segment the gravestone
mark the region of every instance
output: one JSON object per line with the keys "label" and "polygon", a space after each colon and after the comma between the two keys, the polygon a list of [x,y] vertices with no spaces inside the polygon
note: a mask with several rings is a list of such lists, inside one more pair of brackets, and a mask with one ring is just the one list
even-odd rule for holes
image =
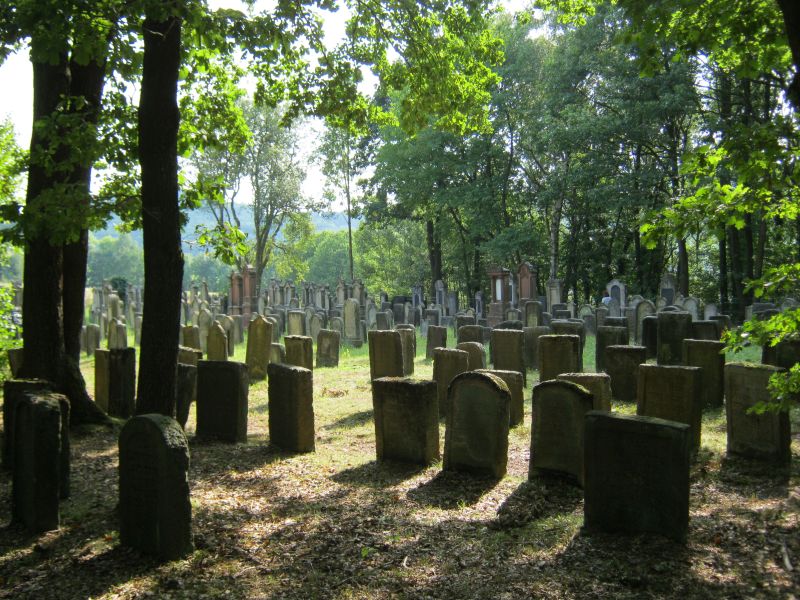
{"label": "gravestone", "polygon": [[711,320],[715,316],[719,315],[719,310],[716,304],[710,303],[704,305],[703,314],[703,320]]}
{"label": "gravestone", "polygon": [[433,374],[433,378],[437,383],[437,394],[439,413],[439,417],[445,417],[448,413],[449,405],[448,388],[452,380],[461,373],[467,372],[469,367],[469,356],[467,352],[455,349],[441,348],[434,349]]}
{"label": "gravestone", "polygon": [[446,327],[432,325],[428,327],[426,349],[426,359],[432,359],[434,355],[434,349],[440,347],[444,348],[447,347],[447,327]]}
{"label": "gravestone", "polygon": [[622,310],[618,300],[612,298],[607,304],[608,313],[609,317],[616,318],[622,318]]}
{"label": "gravestone", "polygon": [[640,364],[638,371],[637,400],[637,415],[670,420],[689,425],[691,438],[691,448],[694,453],[700,448],[702,416],[701,369],[693,367]]}
{"label": "gravestone", "polygon": [[458,328],[457,333],[457,343],[468,342],[476,342],[483,343],[484,339],[483,332],[483,328],[479,325],[466,325]]}
{"label": "gravestone", "polygon": [[191,507],[188,477],[189,451],[185,435],[179,424],[169,417],[156,414],[146,414],[130,418],[122,429],[119,439],[119,492],[120,544],[166,561],[182,558],[193,551],[191,527]]}
{"label": "gravestone", "polygon": [[425,319],[428,323],[429,327],[432,326],[440,326],[440,310],[437,308],[429,308],[425,310]]}
{"label": "gravestone", "polygon": [[476,320],[473,315],[465,314],[456,315],[454,322],[455,330],[457,333],[462,326],[472,326],[476,325]]}
{"label": "gravestone", "polygon": [[676,281],[674,276],[670,274],[665,274],[659,286],[660,292],[660,297],[664,299],[667,305],[671,305],[676,299]]}
{"label": "gravestone", "polygon": [[524,418],[524,386],[521,374],[517,371],[490,369],[479,369],[477,372],[495,375],[504,381],[509,389],[510,396],[509,417],[509,426],[512,427],[523,424]]}
{"label": "gravestone", "polygon": [[539,346],[539,381],[542,382],[554,379],[562,373],[582,372],[580,357],[580,337],[575,335],[543,335],[538,338]]}
{"label": "gravestone", "polygon": [[101,342],[101,329],[99,325],[95,324],[89,324],[85,327],[87,331],[86,336],[86,352],[87,356],[93,356],[96,349],[100,348]]}
{"label": "gravestone", "polygon": [[627,306],[627,290],[626,285],[617,279],[612,279],[606,286],[606,290],[611,298],[617,302],[618,306],[623,307]]}
{"label": "gravestone", "polygon": [[125,324],[115,319],[109,321],[108,330],[107,349],[121,349],[127,347],[127,330]]}
{"label": "gravestone", "polygon": [[581,386],[587,389],[592,396],[592,406],[594,410],[611,411],[611,405],[612,392],[611,383],[611,377],[605,373],[563,373],[558,376],[556,380],[567,381]]}
{"label": "gravestone", "polygon": [[191,325],[182,327],[182,332],[183,340],[182,345],[188,347],[199,349],[201,348],[199,327]]}
{"label": "gravestone", "polygon": [[529,479],[533,479],[542,472],[554,472],[567,475],[575,480],[582,486],[584,481],[584,429],[585,415],[593,409],[593,396],[587,389],[577,384],[562,380],[549,380],[534,386],[532,394],[532,421],[530,451]]}
{"label": "gravestone", "polygon": [[401,324],[397,326],[396,331],[401,335],[401,340],[403,363],[403,370],[404,376],[411,376],[414,372],[414,362],[416,355],[416,331],[413,325],[409,324]]}
{"label": "gravestone", "polygon": [[607,306],[603,305],[599,305],[595,311],[595,315],[596,327],[599,327],[605,325],[605,321],[609,316],[609,312]]}
{"label": "gravestone", "polygon": [[686,312],[660,312],[657,316],[657,361],[659,365],[678,365],[682,363],[683,340],[691,337],[691,315]]}
{"label": "gravestone", "polygon": [[702,408],[714,408],[723,406],[725,357],[724,351],[725,343],[717,341],[686,339],[683,343],[683,365],[697,367],[702,368],[701,379]]}
{"label": "gravestone", "polygon": [[542,325],[542,305],[540,301],[530,300],[524,303],[524,322],[527,327],[536,327]]}
{"label": "gravestone", "polygon": [[221,324],[215,321],[209,328],[207,338],[207,361],[226,361],[228,357],[228,346],[227,337]]}
{"label": "gravestone", "polygon": [[339,331],[320,329],[317,339],[317,345],[316,364],[317,368],[324,367],[337,367],[339,363],[340,336]]}
{"label": "gravestone", "polygon": [[771,398],[767,387],[769,379],[773,374],[783,371],[779,367],[738,362],[725,365],[725,386],[727,433],[727,453],[765,461],[778,465],[788,464],[791,460],[791,436],[789,416],[788,412],[767,411],[761,414],[748,414],[748,410],[758,403],[769,402]]}
{"label": "gravestone", "polygon": [[336,331],[340,334],[340,338],[343,338],[344,334],[344,328],[343,319],[340,317],[331,317],[329,325],[330,329]]}
{"label": "gravestone", "polygon": [[277,364],[270,364],[268,368],[269,386],[269,430],[271,443],[285,451],[294,452],[312,452],[315,448],[315,439],[313,401],[313,375],[311,370],[296,366]]}
{"label": "gravestone", "polygon": [[641,345],[645,345],[643,339],[643,321],[645,317],[656,314],[656,309],[654,304],[649,300],[642,300],[636,305],[635,314],[635,329],[633,333],[633,338],[635,342],[641,343]]}
{"label": "gravestone", "polygon": [[578,335],[581,340],[581,356],[582,356],[585,343],[586,330],[582,321],[578,319],[570,320],[561,320],[555,319],[551,321],[551,328],[554,335]]}
{"label": "gravestone", "polygon": [[456,345],[456,349],[464,351],[469,354],[468,365],[468,370],[473,371],[486,368],[486,357],[484,348],[482,343],[477,342],[463,342]]}
{"label": "gravestone", "polygon": [[417,381],[406,378],[385,377],[376,379],[372,382],[372,393],[376,443],[377,460],[392,460],[425,465],[438,460],[440,456],[439,443],[437,385],[435,381]]}
{"label": "gravestone", "polygon": [[265,378],[269,361],[270,348],[272,341],[272,325],[264,318],[260,316],[256,316],[248,325],[248,331],[246,353],[246,357],[245,361],[248,368],[248,375],[251,381],[261,380]]}
{"label": "gravestone", "polygon": [[618,345],[626,345],[628,342],[628,332],[626,328],[622,327],[610,326],[605,325],[597,329],[595,352],[595,369],[599,372],[606,371],[605,355],[607,346]]}
{"label": "gravestone", "polygon": [[399,332],[393,331],[368,331],[370,370],[370,380],[385,377],[403,377],[403,360],[402,339]]}
{"label": "gravestone", "polygon": [[523,385],[526,385],[526,370],[524,362],[523,343],[524,336],[522,330],[500,329],[492,330],[491,349],[493,357],[493,367],[498,370],[507,370],[520,372],[523,379]]}
{"label": "gravestone", "polygon": [[196,434],[197,438],[216,439],[230,443],[247,442],[247,419],[249,384],[247,373],[247,366],[243,363],[232,361],[200,361],[198,365],[196,420]]}
{"label": "gravestone", "polygon": [[683,309],[691,315],[693,321],[697,321],[699,319],[700,311],[700,304],[699,300],[691,296],[684,299],[683,304]]}
{"label": "gravestone", "polygon": [[200,334],[200,348],[203,352],[207,352],[207,341],[209,330],[213,322],[213,318],[209,310],[203,307],[198,314],[197,323]]}
{"label": "gravestone", "polygon": [[179,362],[177,365],[176,376],[176,420],[184,430],[188,420],[191,404],[196,398],[197,382],[197,366],[194,364],[188,364]]}
{"label": "gravestone", "polygon": [[233,319],[226,315],[218,315],[217,320],[222,327],[226,337],[227,347],[227,356],[233,356],[235,349],[235,330],[234,332],[235,325]]}
{"label": "gravestone", "polygon": [[289,310],[287,314],[287,335],[296,335],[301,336],[305,335],[305,315],[304,311],[298,310]]}
{"label": "gravestone", "polygon": [[4,433],[3,438],[2,461],[3,468],[9,471],[13,470],[14,438],[15,427],[14,422],[16,407],[27,395],[48,392],[53,388],[53,383],[40,379],[7,379],[3,384],[3,427]]}
{"label": "gravestone", "polygon": [[691,434],[688,426],[677,422],[647,417],[593,411],[586,414],[585,429],[584,531],[589,532],[628,533],[632,534],[656,533],[681,542],[686,540],[689,517],[689,477]]}
{"label": "gravestone", "polygon": [[646,357],[649,359],[656,358],[658,349],[658,319],[656,315],[648,315],[642,319],[641,325],[642,329],[641,334],[641,344],[646,350]]}
{"label": "gravestone", "polygon": [[539,366],[538,349],[540,336],[544,335],[548,335],[552,333],[551,328],[543,326],[527,327],[523,328],[523,349],[526,368],[534,370],[538,370]]}
{"label": "gravestone", "polygon": [[284,337],[285,357],[284,364],[298,366],[309,370],[313,370],[313,361],[314,359],[312,338],[307,336],[293,335],[288,335]]}
{"label": "gravestone", "polygon": [[344,303],[344,316],[343,320],[344,334],[344,341],[356,348],[360,347],[363,343],[362,331],[360,325],[360,307],[358,301],[349,297]]}
{"label": "gravestone", "polygon": [[318,339],[319,332],[324,328],[324,323],[323,318],[319,313],[315,313],[310,316],[309,323],[308,335],[314,340]]}
{"label": "gravestone", "polygon": [[136,358],[135,348],[123,348],[110,350],[97,349],[95,353],[95,401],[100,408],[109,415],[114,417],[127,418],[135,414]]}
{"label": "gravestone", "polygon": [[506,474],[510,412],[510,393],[506,384],[498,377],[485,373],[467,372],[459,375],[453,379],[448,391],[448,399],[450,406],[446,420],[445,442],[443,470],[464,471],[487,475],[500,479]]}
{"label": "gravestone", "polygon": [[690,339],[702,340],[719,341],[721,335],[718,322],[713,320],[703,321],[694,320],[690,326]]}
{"label": "gravestone", "polygon": [[622,402],[637,402],[638,370],[640,364],[646,363],[646,348],[642,346],[616,345],[606,346],[605,357],[605,371],[610,375],[612,396]]}
{"label": "gravestone", "polygon": [[273,342],[270,346],[270,363],[284,364],[286,361],[286,357],[285,348],[283,344]]}

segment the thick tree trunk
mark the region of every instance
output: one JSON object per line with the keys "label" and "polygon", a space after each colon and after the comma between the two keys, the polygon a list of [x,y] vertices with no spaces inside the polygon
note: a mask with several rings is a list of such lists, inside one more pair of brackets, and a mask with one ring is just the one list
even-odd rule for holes
{"label": "thick tree trunk", "polygon": [[431,271],[431,279],[430,298],[434,300],[436,296],[435,287],[435,282],[442,278],[442,269],[441,244],[436,233],[435,223],[430,219],[426,221],[426,229],[428,252]]}
{"label": "thick tree trunk", "polygon": [[181,250],[177,170],[177,137],[179,121],[177,90],[180,60],[181,20],[174,16],[159,22],[149,17],[144,20],[144,53],[139,114],[139,152],[142,180],[142,216],[144,259],[144,306],[141,337],[141,349],[136,410],[138,414],[151,413],[174,415],[181,286],[183,271],[183,258]]}
{"label": "thick tree trunk", "polygon": [[777,0],[779,6],[783,14],[785,29],[795,68],[795,72],[789,87],[789,98],[791,99],[796,111],[800,106],[800,4],[795,0]]}

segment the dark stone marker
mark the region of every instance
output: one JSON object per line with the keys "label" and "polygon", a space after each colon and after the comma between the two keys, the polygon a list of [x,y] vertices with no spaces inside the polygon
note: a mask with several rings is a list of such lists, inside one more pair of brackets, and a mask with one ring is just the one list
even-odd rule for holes
{"label": "dark stone marker", "polygon": [[339,361],[340,339],[340,333],[334,330],[320,329],[317,339],[317,345],[316,364],[317,368],[324,367],[338,367]]}
{"label": "dark stone marker", "polygon": [[557,378],[562,373],[582,372],[580,357],[580,337],[573,335],[544,335],[539,337],[539,381],[541,382]]}
{"label": "dark stone marker", "polygon": [[286,355],[285,346],[279,343],[273,342],[270,346],[270,357],[269,362],[272,363],[282,364],[286,362]]}
{"label": "dark stone marker", "polygon": [[403,377],[403,363],[402,340],[399,332],[392,330],[388,331],[368,331],[370,370],[370,379],[372,380],[383,377]]}
{"label": "dark stone marker", "polygon": [[638,370],[637,401],[637,415],[653,417],[689,424],[691,436],[691,448],[694,453],[699,449],[701,441],[702,399],[700,390],[701,378],[701,369],[694,367],[672,366],[641,364]]}
{"label": "dark stone marker", "polygon": [[783,368],[788,370],[794,365],[800,362],[800,340],[786,340],[774,346],[766,345],[762,348],[762,363]]}
{"label": "dark stone marker", "polygon": [[611,326],[605,325],[597,328],[595,352],[595,370],[598,372],[606,372],[605,352],[607,347],[613,345],[625,345],[629,342],[628,331],[626,327]]}
{"label": "dark stone marker", "polygon": [[551,328],[554,335],[578,335],[581,340],[581,355],[585,344],[586,331],[583,322],[578,320],[551,320]]}
{"label": "dark stone marker", "polygon": [[311,337],[305,336],[294,336],[290,335],[284,337],[284,342],[286,355],[285,360],[285,364],[297,366],[311,370],[313,370],[314,355],[313,354],[313,342]]}
{"label": "dark stone marker", "polygon": [[557,376],[557,379],[574,383],[584,387],[592,394],[593,402],[593,410],[611,411],[611,405],[612,392],[611,383],[611,377],[605,373],[564,373]]}
{"label": "dark stone marker", "polygon": [[438,348],[434,350],[433,373],[433,380],[437,382],[437,391],[439,416],[443,417],[447,415],[449,411],[449,401],[448,388],[452,380],[458,375],[469,370],[469,357],[468,353],[457,349]]}
{"label": "dark stone marker", "polygon": [[201,438],[215,439],[232,443],[247,441],[247,420],[249,381],[246,364],[234,361],[200,361],[198,365],[196,418],[196,437]]}
{"label": "dark stone marker", "polygon": [[692,321],[690,328],[690,338],[698,340],[704,340],[719,341],[720,337],[719,326],[717,322],[712,320],[701,320],[699,321]]}
{"label": "dark stone marker", "polygon": [[614,327],[624,327],[627,331],[629,323],[627,318],[622,316],[618,317],[613,317],[609,316],[604,319],[603,326]]}
{"label": "dark stone marker", "polygon": [[435,381],[418,381],[406,378],[385,377],[372,381],[372,392],[376,438],[376,452],[378,460],[393,460],[426,465],[439,459],[440,455],[439,444],[437,385]]}
{"label": "dark stone marker", "polygon": [[14,440],[14,420],[16,408],[19,402],[23,400],[27,394],[33,394],[39,392],[46,392],[52,390],[53,384],[45,380],[37,379],[10,379],[3,382],[3,415],[4,431],[2,453],[2,467],[10,472],[13,468]]}
{"label": "dark stone marker", "polygon": [[[396,331],[400,334],[401,340],[402,355],[403,375],[408,377],[414,373],[414,361],[416,354],[416,334],[413,325],[402,324],[397,327]],[[410,330],[406,327],[413,327]]]}
{"label": "dark stone marker", "polygon": [[748,410],[757,403],[770,401],[770,396],[767,386],[769,378],[774,374],[783,371],[778,366],[738,363],[728,363],[724,368],[727,427],[727,453],[761,460],[779,465],[789,464],[791,457],[791,439],[789,415],[786,411],[778,412],[767,411],[762,414],[748,414]]}
{"label": "dark stone marker", "polygon": [[470,342],[468,341],[483,343],[484,339],[483,332],[483,327],[476,325],[466,325],[458,328],[457,333],[457,343]]}
{"label": "dark stone marker", "polygon": [[[180,559],[193,551],[191,527],[191,508],[188,478],[189,450],[186,438],[179,424],[167,416],[156,414],[144,414],[129,419],[121,431],[119,441],[119,492],[120,544],[166,561]],[[223,362],[225,366],[239,363]]]}
{"label": "dark stone marker", "polygon": [[691,435],[688,425],[655,418],[593,411],[586,414],[585,433],[584,531],[589,532],[631,533],[657,533],[681,542],[686,540],[689,516],[689,475]]}
{"label": "dark stone marker", "polygon": [[655,358],[657,356],[658,342],[658,317],[655,315],[648,315],[642,319],[641,325],[642,329],[641,334],[641,345],[646,348],[646,355],[647,359]]}
{"label": "dark stone marker", "polygon": [[572,314],[570,310],[560,309],[552,312],[553,321],[560,320],[565,320],[571,318]]}
{"label": "dark stone marker", "polygon": [[533,327],[527,327],[523,328],[523,349],[526,368],[534,370],[538,370],[539,366],[539,340],[540,336],[553,334],[551,328],[543,326],[535,326]]}
{"label": "dark stone marker", "polygon": [[62,495],[62,470],[64,463],[64,448],[62,442],[62,431],[66,435],[61,409],[63,396],[42,391],[25,394],[15,405],[13,424],[14,428],[14,438],[11,509],[12,522],[22,524],[31,534],[57,529],[59,525],[59,500]]}
{"label": "dark stone marker", "polygon": [[111,416],[125,418],[132,416],[135,412],[135,389],[136,381],[135,370],[136,360],[135,349],[131,347],[116,349],[96,349],[95,354],[95,400],[99,407]]}
{"label": "dark stone marker", "polygon": [[637,402],[638,373],[639,365],[646,363],[646,348],[642,346],[613,345],[605,348],[605,369],[611,379],[611,388],[613,397],[622,402]]}
{"label": "dark stone marker", "polygon": [[376,313],[376,326],[377,330],[386,331],[391,330],[392,326],[392,313],[387,311],[380,311]]}
{"label": "dark stone marker", "polygon": [[577,384],[562,380],[549,380],[534,386],[532,396],[532,421],[529,472],[529,479],[534,479],[540,472],[555,472],[567,475],[572,478],[581,486],[584,481],[584,425],[586,413],[593,410],[593,396],[587,389]]}
{"label": "dark stone marker", "polygon": [[432,359],[434,355],[434,349],[439,347],[446,348],[447,346],[447,327],[434,325],[430,325],[427,332],[426,355],[426,359]]}
{"label": "dark stone marker", "polygon": [[22,366],[24,352],[24,348],[9,348],[7,352],[9,368],[12,378],[16,378]]}
{"label": "dark stone marker", "polygon": [[451,408],[447,414],[443,470],[464,471],[489,475],[498,479],[506,474],[507,463],[510,402],[510,393],[505,383],[498,377],[485,373],[467,372],[459,375],[452,381],[448,393]]}
{"label": "dark stone marker", "polygon": [[285,451],[294,452],[312,452],[315,448],[315,439],[313,401],[313,374],[311,370],[295,366],[275,364],[270,364],[268,368],[269,386],[269,430],[271,443]]}
{"label": "dark stone marker", "polygon": [[517,371],[521,373],[523,378],[523,385],[526,385],[526,370],[524,362],[523,344],[524,334],[520,327],[520,330],[506,329],[494,329],[492,332],[492,338],[491,342],[493,358],[493,367],[498,370],[506,370]]}
{"label": "dark stone marker", "polygon": [[662,312],[658,313],[657,354],[657,361],[659,365],[680,365],[682,361],[682,343],[684,339],[691,338],[691,328],[692,318],[689,312]]}
{"label": "dark stone marker", "polygon": [[514,427],[523,423],[524,419],[524,388],[522,376],[518,371],[487,369],[481,369],[476,372],[483,373],[488,373],[496,376],[503,380],[509,389],[511,401],[510,400],[509,426]]}
{"label": "dark stone marker", "polygon": [[468,370],[473,371],[486,368],[486,356],[483,344],[476,342],[462,342],[456,345],[456,349],[464,351],[469,354],[468,366]]}
{"label": "dark stone marker", "polygon": [[522,321],[517,319],[513,319],[504,321],[498,324],[494,329],[501,329],[505,330],[509,329],[522,331],[524,325]]}
{"label": "dark stone marker", "polygon": [[196,398],[197,386],[197,366],[190,364],[186,364],[179,362],[177,366],[176,393],[176,420],[182,428],[185,428],[189,415],[191,404]]}
{"label": "dark stone marker", "polygon": [[687,339],[683,342],[683,364],[687,366],[700,367],[702,370],[701,377],[702,408],[722,407],[723,403],[725,356],[724,352],[725,344],[719,341]]}

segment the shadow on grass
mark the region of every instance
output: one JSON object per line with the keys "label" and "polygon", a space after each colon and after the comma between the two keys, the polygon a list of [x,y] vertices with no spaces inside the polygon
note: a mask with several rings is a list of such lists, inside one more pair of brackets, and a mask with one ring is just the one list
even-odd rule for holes
{"label": "shadow on grass", "polygon": [[365,425],[373,420],[373,410],[367,410],[348,415],[320,428],[326,430],[347,429]]}
{"label": "shadow on grass", "polygon": [[434,478],[409,491],[407,495],[410,500],[419,504],[444,509],[451,509],[474,505],[483,495],[496,486],[499,480],[490,476],[482,476],[452,471],[440,471]]}
{"label": "shadow on grass", "polygon": [[372,461],[362,465],[340,471],[330,478],[340,484],[350,484],[378,488],[395,485],[417,475],[426,469],[426,466],[392,461]]}
{"label": "shadow on grass", "polygon": [[744,458],[733,455],[725,455],[721,462],[719,479],[730,486],[746,488],[745,492],[749,495],[755,494],[758,498],[785,498],[788,494],[790,475],[798,476],[800,469],[795,460],[793,465],[775,466],[763,461]]}
{"label": "shadow on grass", "polygon": [[581,504],[583,497],[583,492],[577,485],[563,478],[548,475],[524,482],[515,489],[498,508],[496,517],[487,523],[488,528],[502,530],[523,527],[531,522],[558,514],[566,514],[571,513]]}

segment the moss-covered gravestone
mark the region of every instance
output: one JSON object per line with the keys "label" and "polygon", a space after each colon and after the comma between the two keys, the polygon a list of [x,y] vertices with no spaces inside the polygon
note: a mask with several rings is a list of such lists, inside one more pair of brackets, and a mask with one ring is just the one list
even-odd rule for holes
{"label": "moss-covered gravestone", "polygon": [[372,392],[376,438],[376,452],[378,460],[393,460],[426,465],[440,458],[439,443],[437,385],[435,381],[419,381],[406,378],[387,377],[374,380],[372,384]]}
{"label": "moss-covered gravestone", "polygon": [[3,382],[3,416],[4,430],[2,452],[2,464],[4,469],[11,471],[13,467],[14,441],[14,418],[17,404],[24,399],[27,394],[52,390],[53,384],[45,380],[37,379],[10,379]]}
{"label": "moss-covered gravestone", "polygon": [[479,369],[475,372],[484,373],[488,373],[498,377],[504,381],[509,389],[510,395],[509,426],[514,427],[523,423],[524,419],[524,385],[521,373],[517,371],[490,369]]}
{"label": "moss-covered gravestone", "polygon": [[526,370],[524,362],[523,343],[524,336],[521,326],[519,330],[511,329],[493,329],[491,336],[491,350],[493,361],[493,368],[500,370],[508,370],[520,372],[523,378],[523,384],[526,384]]}
{"label": "moss-covered gravestone", "polygon": [[657,361],[659,365],[678,365],[682,364],[683,340],[691,337],[691,328],[692,318],[689,312],[669,312],[663,311],[657,314]]}
{"label": "moss-covered gravestone", "polygon": [[568,373],[581,372],[580,347],[580,337],[575,335],[543,335],[538,338],[539,346],[538,350],[539,358],[539,381],[541,382],[557,378],[561,373]]}
{"label": "moss-covered gravestone", "polygon": [[188,478],[189,450],[183,430],[175,420],[159,414],[147,414],[130,418],[121,431],[119,441],[119,507],[121,544],[163,560],[174,560],[184,557],[193,550],[191,527],[191,508]]}
{"label": "moss-covered gravestone", "polygon": [[437,389],[439,416],[442,417],[446,416],[449,410],[449,402],[448,389],[451,382],[455,377],[461,373],[468,371],[469,365],[469,356],[467,352],[461,350],[446,348],[436,348],[434,352],[433,371],[433,380],[437,382]]}
{"label": "moss-covered gravestone", "polygon": [[642,346],[620,345],[611,345],[606,347],[604,360],[606,373],[610,376],[613,397],[622,402],[636,402],[637,398],[638,375],[639,365],[646,363],[646,348]]}
{"label": "moss-covered gravestone", "polygon": [[388,331],[369,331],[368,336],[370,371],[370,379],[372,380],[383,377],[403,377],[403,363],[402,340],[399,332],[392,330]]}
{"label": "moss-covered gravestone", "polygon": [[594,410],[611,411],[612,390],[611,385],[611,377],[605,373],[564,373],[557,376],[557,380],[569,381],[584,387],[592,394]]}
{"label": "moss-covered gravestone", "polygon": [[315,439],[313,401],[313,374],[311,370],[296,366],[277,364],[270,364],[268,368],[269,388],[269,430],[271,443],[284,450],[292,452],[312,452],[315,448]]}
{"label": "moss-covered gravestone", "polygon": [[628,345],[628,331],[626,327],[618,327],[605,325],[597,328],[595,351],[595,368],[597,372],[606,371],[605,355],[606,347],[614,345]]}
{"label": "moss-covered gravestone", "polygon": [[465,325],[457,328],[457,343],[472,341],[483,343],[483,328],[479,325]]}
{"label": "moss-covered gravestone", "polygon": [[326,329],[320,329],[317,337],[316,360],[316,367],[337,367],[339,363],[340,335],[338,331]]}
{"label": "moss-covered gravestone", "polygon": [[413,325],[405,324],[401,324],[397,326],[396,331],[400,334],[401,340],[403,371],[403,376],[409,376],[414,374],[414,361],[416,354],[416,333]]}
{"label": "moss-covered gravestone", "polygon": [[473,371],[487,368],[485,350],[483,344],[476,342],[462,342],[456,345],[456,349],[464,351],[469,354],[468,363],[468,370]]}
{"label": "moss-covered gravestone", "polygon": [[526,367],[533,370],[538,370],[539,366],[539,338],[544,335],[552,334],[552,328],[543,326],[523,327],[523,347],[524,359]]}
{"label": "moss-covered gravestone", "polygon": [[112,349],[96,349],[95,354],[95,400],[98,406],[111,416],[123,418],[127,418],[135,414],[136,356],[134,347]]}
{"label": "moss-covered gravestone", "polygon": [[246,442],[247,438],[249,380],[245,363],[232,361],[200,361],[198,365],[196,415],[197,419],[196,434],[199,438],[215,439],[231,443]]}
{"label": "moss-covered gravestone", "polygon": [[433,325],[429,325],[427,330],[426,353],[426,359],[432,359],[434,355],[434,350],[439,347],[443,348],[447,347],[447,327]]}
{"label": "moss-covered gravestone", "polygon": [[699,449],[701,441],[702,407],[703,398],[700,390],[701,380],[701,368],[689,367],[640,364],[638,371],[637,402],[637,415],[646,416],[675,421],[689,425],[691,433],[691,446],[693,453]]}
{"label": "moss-covered gravestone", "polygon": [[248,368],[248,374],[251,381],[261,380],[265,379],[270,356],[270,349],[273,335],[272,331],[273,325],[261,316],[257,316],[248,324],[248,331],[245,362]]}
{"label": "moss-covered gravestone", "polygon": [[723,406],[725,356],[724,352],[725,344],[719,341],[690,339],[685,339],[683,343],[683,365],[702,368],[701,379],[702,408],[714,408]]}
{"label": "moss-covered gravestone", "polygon": [[298,366],[306,369],[313,370],[313,358],[314,360],[312,338],[302,335],[287,335],[284,339],[284,343],[286,351],[286,355],[285,364]]}

